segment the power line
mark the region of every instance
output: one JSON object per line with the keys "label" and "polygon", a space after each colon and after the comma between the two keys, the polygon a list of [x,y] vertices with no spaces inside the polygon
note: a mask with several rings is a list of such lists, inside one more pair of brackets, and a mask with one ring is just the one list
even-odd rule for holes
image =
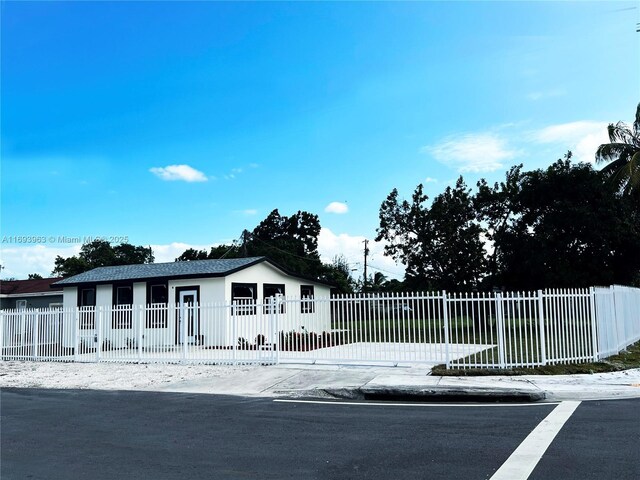
{"label": "power line", "polygon": [[320,260],[319,258],[314,260],[314,259],[306,257],[303,257],[282,249],[274,246],[259,238],[254,236],[252,236],[252,240],[257,240],[262,243],[273,249],[294,257],[311,262],[312,261]]}

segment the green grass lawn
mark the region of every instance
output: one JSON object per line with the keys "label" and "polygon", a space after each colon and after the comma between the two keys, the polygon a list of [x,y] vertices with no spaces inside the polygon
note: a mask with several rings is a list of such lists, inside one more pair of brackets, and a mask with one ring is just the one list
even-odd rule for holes
{"label": "green grass lawn", "polygon": [[[452,368],[444,371],[462,375],[492,374],[498,372],[539,373],[609,371],[616,368],[617,355],[604,362],[590,363],[593,353],[591,326],[589,320],[568,322],[548,318],[545,322],[544,358],[547,364],[543,366],[542,343],[539,337],[539,324],[537,319],[525,318],[510,318],[505,320],[505,327],[501,334],[504,338],[504,361],[506,365],[520,364],[525,367],[500,369],[500,353],[496,346],[452,362]],[[381,318],[342,322],[334,322],[333,328],[343,330],[344,343],[361,342],[410,343],[443,343],[445,339],[444,321],[440,319],[423,319],[407,316],[403,318]],[[485,323],[475,322],[465,315],[449,319],[448,337],[451,344],[485,345],[498,345],[499,335],[494,318],[488,318]],[[582,359],[583,364],[572,360],[570,365],[566,358]],[[457,367],[467,365],[466,369]]]}
{"label": "green grass lawn", "polygon": [[634,368],[640,368],[640,342],[637,342],[619,354],[597,362],[592,362],[565,364],[548,365],[531,368],[513,368],[509,369],[489,368],[446,369],[444,365],[438,365],[432,369],[432,374],[442,376],[475,376],[498,375],[549,375],[572,374],[588,374],[619,371]]}

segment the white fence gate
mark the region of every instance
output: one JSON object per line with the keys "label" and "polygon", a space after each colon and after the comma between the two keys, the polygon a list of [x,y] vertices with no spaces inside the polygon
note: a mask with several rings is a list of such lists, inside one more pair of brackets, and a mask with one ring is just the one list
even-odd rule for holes
{"label": "white fence gate", "polygon": [[448,368],[506,368],[595,361],[614,354],[640,339],[640,289],[615,286],[604,288],[552,290],[531,292],[484,293],[463,294],[433,293],[345,295],[327,299],[270,297],[261,303],[250,301],[239,303],[176,305],[169,304],[0,311],[1,359],[17,359],[88,362],[188,362],[217,364],[311,362],[368,364],[375,363],[394,364],[405,363],[446,364]]}

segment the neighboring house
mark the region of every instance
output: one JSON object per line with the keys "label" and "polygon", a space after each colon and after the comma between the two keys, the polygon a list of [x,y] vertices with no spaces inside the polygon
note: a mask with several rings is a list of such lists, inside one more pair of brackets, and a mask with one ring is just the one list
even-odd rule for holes
{"label": "neighboring house", "polygon": [[13,309],[22,309],[45,308],[62,307],[63,299],[62,287],[58,286],[51,286],[61,278],[47,278],[45,279],[21,280],[6,280],[0,282],[0,310]]}
{"label": "neighboring house", "polygon": [[[240,335],[251,340],[264,331],[248,328],[252,324],[263,324],[270,311],[263,304],[266,299],[279,296],[301,298],[330,298],[330,284],[304,278],[288,272],[264,257],[227,259],[101,267],[53,283],[52,288],[62,288],[65,310],[79,307],[79,324],[87,339],[107,339],[115,349],[140,338],[147,346],[181,344],[186,333],[188,343],[210,346],[232,345]],[[330,329],[330,315],[315,315],[315,303],[301,301],[287,312],[279,308],[279,330],[307,328],[322,332]],[[135,326],[138,317],[137,325],[144,324],[143,333]],[[96,324],[102,325],[102,330],[96,333]],[[244,331],[237,330],[241,323]],[[232,303],[240,306],[231,308]]]}

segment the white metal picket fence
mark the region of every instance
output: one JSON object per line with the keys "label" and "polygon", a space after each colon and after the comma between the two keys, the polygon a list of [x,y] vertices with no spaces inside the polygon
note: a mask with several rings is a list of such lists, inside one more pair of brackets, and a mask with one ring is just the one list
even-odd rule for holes
{"label": "white metal picket fence", "polygon": [[526,292],[451,294],[445,292],[433,293],[346,295],[328,299],[270,298],[261,303],[157,305],[139,305],[61,309],[7,310],[0,312],[0,340],[2,359],[91,362],[150,362],[235,364],[248,363],[271,364],[290,362],[313,362],[362,364],[377,363],[392,364],[407,363],[446,364],[448,368],[506,368],[595,361],[614,354],[640,339],[640,288],[614,287]]}

